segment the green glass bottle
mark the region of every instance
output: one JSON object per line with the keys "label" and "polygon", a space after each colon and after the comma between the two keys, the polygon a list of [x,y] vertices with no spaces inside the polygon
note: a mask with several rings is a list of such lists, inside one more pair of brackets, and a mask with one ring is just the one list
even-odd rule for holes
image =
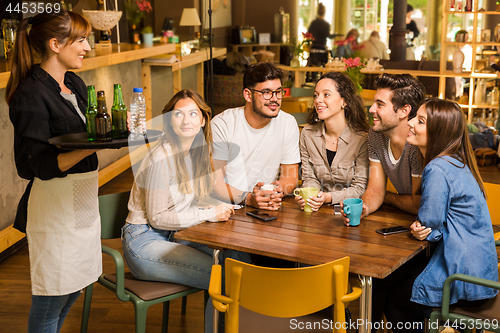
{"label": "green glass bottle", "polygon": [[107,111],[105,95],[105,91],[97,91],[97,114],[95,118],[96,120],[96,124],[97,142],[108,142],[112,141],[112,124],[111,117]]}
{"label": "green glass bottle", "polygon": [[112,108],[113,139],[117,139],[128,138],[129,133],[127,127],[127,108],[123,100],[122,92],[120,84],[114,84],[114,100]]}
{"label": "green glass bottle", "polygon": [[96,134],[96,125],[95,118],[97,114],[97,108],[96,93],[94,85],[89,85],[91,86],[87,86],[88,100],[88,104],[86,112],[87,129],[88,135],[88,141],[96,141],[97,137]]}

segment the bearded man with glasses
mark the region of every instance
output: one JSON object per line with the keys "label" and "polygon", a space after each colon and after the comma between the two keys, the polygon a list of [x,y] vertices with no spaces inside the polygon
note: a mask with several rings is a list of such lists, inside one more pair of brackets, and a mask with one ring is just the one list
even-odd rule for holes
{"label": "bearded man with glasses", "polygon": [[[285,73],[272,63],[265,62],[252,65],[245,71],[243,81],[243,93],[246,103],[244,107],[228,109],[213,118],[211,122],[214,148],[213,153],[214,165],[216,169],[224,171],[224,179],[227,184],[232,186],[231,191],[229,186],[216,186],[216,193],[219,198],[227,198],[226,188],[229,193],[229,200],[235,204],[248,205],[261,209],[276,210],[280,208],[281,198],[285,195],[290,195],[297,186],[298,180],[298,166],[300,161],[299,144],[299,129],[296,121],[290,114],[280,111],[281,103],[284,93],[282,83]],[[259,189],[265,184],[273,184],[277,187],[271,191],[266,191]]]}

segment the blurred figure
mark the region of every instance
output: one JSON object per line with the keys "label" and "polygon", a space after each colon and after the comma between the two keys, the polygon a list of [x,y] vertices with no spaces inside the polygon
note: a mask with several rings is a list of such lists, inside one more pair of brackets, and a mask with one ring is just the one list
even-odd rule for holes
{"label": "blurred figure", "polygon": [[[419,36],[419,31],[415,21],[411,19],[411,16],[414,9],[412,5],[408,4],[407,6],[406,25],[406,29],[410,32],[411,32],[409,39],[411,39],[411,43],[412,41]],[[413,42],[411,45],[412,46]]]}
{"label": "blurred figure", "polygon": [[364,41],[360,44],[360,48],[361,58],[372,59],[384,59],[388,60],[389,56],[387,52],[387,47],[380,39],[380,34],[376,31],[372,31],[372,32],[368,40]]}
{"label": "blurred figure", "polygon": [[348,58],[352,57],[354,53],[359,47],[357,40],[359,36],[359,33],[357,29],[351,29],[347,34],[345,40],[337,42],[335,43],[338,45],[337,50],[336,56],[339,57]]}
{"label": "blurred figure", "polygon": [[312,21],[307,31],[313,35],[313,40],[310,52],[310,56],[308,60],[308,66],[322,66],[328,62],[328,55],[326,47],[326,38],[332,38],[332,35],[330,33],[330,24],[324,20],[326,10],[325,6],[320,2],[317,9],[317,18]]}

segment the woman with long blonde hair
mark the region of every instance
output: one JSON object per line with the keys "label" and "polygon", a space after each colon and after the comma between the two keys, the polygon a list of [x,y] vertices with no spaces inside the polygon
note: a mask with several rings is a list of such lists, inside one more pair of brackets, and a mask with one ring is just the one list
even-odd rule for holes
{"label": "woman with long blonde hair", "polygon": [[[176,93],[163,110],[163,128],[165,133],[160,144],[145,158],[135,176],[128,207],[129,211],[126,224],[123,228],[123,245],[124,257],[133,275],[138,279],[182,284],[202,289],[208,290],[211,271],[213,250],[202,244],[175,240],[173,235],[178,231],[206,221],[215,222],[227,221],[234,210],[232,205],[221,203],[216,206],[200,207],[199,203],[208,197],[214,188],[213,170],[210,153],[211,135],[210,121],[211,111],[198,93],[188,90],[183,90]],[[224,251],[226,255],[242,261],[250,262],[249,255],[235,251]],[[206,332],[211,329],[210,303],[206,317]]]}

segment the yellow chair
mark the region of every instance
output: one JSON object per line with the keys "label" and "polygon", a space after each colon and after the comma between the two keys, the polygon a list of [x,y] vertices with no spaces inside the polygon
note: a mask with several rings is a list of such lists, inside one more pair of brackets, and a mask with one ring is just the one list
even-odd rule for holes
{"label": "yellow chair", "polygon": [[281,103],[281,110],[282,110],[288,113],[307,113],[308,109],[308,102],[305,100],[295,100],[283,99]]}
{"label": "yellow chair", "polygon": [[227,296],[221,295],[221,265],[213,265],[212,270],[209,291],[214,307],[218,310],[225,313],[225,323],[226,333],[235,333],[239,331],[240,311],[241,307],[259,314],[273,317],[286,318],[299,317],[314,313],[334,305],[333,318],[338,327],[334,324],[334,332],[346,332],[346,327],[340,323],[345,323],[345,309],[350,302],[360,297],[361,289],[355,279],[352,285],[352,292],[348,292],[349,256],[323,265],[300,268],[286,269],[260,267],[244,263],[227,258],[225,262],[226,290]]}
{"label": "yellow chair", "polygon": [[500,185],[491,183],[484,183],[485,188],[487,196],[487,203],[492,222],[493,225],[500,225]]}

